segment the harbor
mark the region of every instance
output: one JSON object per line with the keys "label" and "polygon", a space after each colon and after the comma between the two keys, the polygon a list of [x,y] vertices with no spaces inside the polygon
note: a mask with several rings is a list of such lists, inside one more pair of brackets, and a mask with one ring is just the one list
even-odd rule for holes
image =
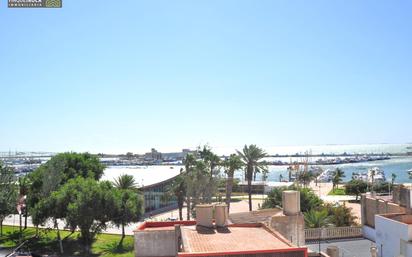
{"label": "harbor", "polygon": [[[308,146],[310,150],[305,147],[268,148],[270,156],[264,159],[268,166],[267,181],[276,182],[289,178],[288,169],[291,165],[307,165],[309,169],[317,169],[319,173],[338,168],[343,169],[345,176],[343,181],[349,181],[354,176],[364,177],[368,170],[377,167],[385,172],[386,177],[396,174],[396,183],[407,183],[411,181],[409,177],[412,172],[412,156],[406,155],[412,146],[408,144],[394,145],[370,145],[348,146],[342,145]],[[193,154],[194,150],[187,149],[177,152],[163,153],[153,148],[148,153],[140,154],[127,153],[123,154],[99,154],[101,162],[107,166],[105,173],[105,178],[111,178],[123,173],[134,175],[139,184],[147,186],[150,182],[168,178],[178,174],[181,168],[184,157],[189,153]],[[14,168],[17,176],[23,176],[34,170],[40,165],[50,159],[56,153],[46,152],[9,152],[0,152],[0,160]],[[225,159],[232,150],[224,149],[219,152],[221,159]],[[235,177],[240,180],[244,180],[243,171],[235,171]],[[262,180],[261,174],[257,174],[256,180]]]}

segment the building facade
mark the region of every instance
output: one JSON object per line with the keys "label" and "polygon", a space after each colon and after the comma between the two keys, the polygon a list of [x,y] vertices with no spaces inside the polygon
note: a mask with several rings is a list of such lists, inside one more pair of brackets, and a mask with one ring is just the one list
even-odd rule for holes
{"label": "building facade", "polygon": [[165,211],[174,209],[178,207],[176,199],[174,196],[167,196],[167,192],[172,184],[176,176],[167,180],[154,184],[140,188],[143,193],[144,197],[144,204],[145,216],[148,217]]}
{"label": "building facade", "polygon": [[376,239],[375,241],[378,252],[378,256],[381,257],[392,256],[396,257],[400,256],[407,257],[412,257],[412,215],[404,214],[385,214],[381,215],[375,215],[375,225]]}

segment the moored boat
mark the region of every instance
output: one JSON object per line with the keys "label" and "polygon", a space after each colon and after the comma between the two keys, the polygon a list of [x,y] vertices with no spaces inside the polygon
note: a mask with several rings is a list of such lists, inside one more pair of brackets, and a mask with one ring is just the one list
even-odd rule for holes
{"label": "moored boat", "polygon": [[374,167],[374,168],[369,169],[367,175],[367,182],[374,183],[382,183],[386,181],[386,177],[384,171],[382,170],[378,167]]}
{"label": "moored boat", "polygon": [[333,177],[334,171],[330,169],[328,169],[324,171],[317,177],[318,182],[329,182],[331,181]]}

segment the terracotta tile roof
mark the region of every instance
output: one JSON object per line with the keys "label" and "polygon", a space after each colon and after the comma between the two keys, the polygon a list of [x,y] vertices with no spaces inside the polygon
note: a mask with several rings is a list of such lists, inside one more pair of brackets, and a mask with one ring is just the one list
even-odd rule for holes
{"label": "terracotta tile roof", "polygon": [[254,251],[280,249],[285,249],[292,248],[292,246],[284,241],[269,230],[264,227],[251,227],[253,226],[244,227],[230,226],[226,228],[219,228],[217,229],[192,226],[182,226],[181,228],[183,245],[183,252],[194,253],[228,252],[245,251]]}
{"label": "terracotta tile roof", "polygon": [[138,225],[138,227],[133,231],[136,232],[148,231],[167,230],[174,230],[174,226],[179,224],[184,226],[185,225],[190,225],[188,226],[195,225],[196,223],[196,221],[192,220],[190,221],[176,221],[156,222],[144,222]]}
{"label": "terracotta tile roof", "polygon": [[266,209],[249,212],[234,213],[229,215],[229,220],[234,224],[259,223],[269,222],[271,217],[279,213],[282,213],[282,210],[275,208],[272,209]]}
{"label": "terracotta tile roof", "polygon": [[176,229],[172,226],[168,226],[166,227],[149,227],[144,229],[144,231],[153,231],[168,230],[174,230]]}

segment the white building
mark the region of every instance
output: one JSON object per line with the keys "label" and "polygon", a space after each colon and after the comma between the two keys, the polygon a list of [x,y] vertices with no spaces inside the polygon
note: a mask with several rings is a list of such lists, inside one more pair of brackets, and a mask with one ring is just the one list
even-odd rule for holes
{"label": "white building", "polygon": [[378,252],[378,257],[398,257],[396,256],[412,257],[412,215],[408,214],[384,214],[380,215],[375,215],[375,241]]}

